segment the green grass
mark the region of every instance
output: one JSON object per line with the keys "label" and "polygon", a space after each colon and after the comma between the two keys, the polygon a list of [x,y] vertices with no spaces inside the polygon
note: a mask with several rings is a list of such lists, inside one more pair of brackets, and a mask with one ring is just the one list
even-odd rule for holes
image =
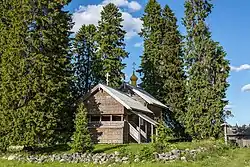
{"label": "green grass", "polygon": [[[204,153],[197,156],[197,160],[190,162],[183,162],[179,161],[166,163],[156,162],[154,163],[150,162],[131,164],[122,164],[112,165],[112,167],[250,167],[250,149],[244,148],[234,148],[236,149],[224,147],[219,141],[212,141],[204,140],[206,141],[190,142],[185,142],[172,144],[170,149],[174,148],[181,149],[187,149],[185,148],[194,149],[200,147],[200,146],[212,149],[211,152]],[[60,162],[40,164],[25,163],[14,161],[9,161],[0,159],[0,167],[85,167],[83,166],[90,167],[103,167],[108,165],[85,164],[81,164],[59,163]],[[94,153],[101,153],[99,152],[111,153],[117,151],[126,150],[126,151],[134,154],[139,153],[142,149],[146,147],[150,148],[152,146],[149,144],[117,144],[119,145],[111,144],[99,144],[95,146]],[[46,152],[53,153],[61,153],[70,152],[70,148],[67,146],[59,146],[51,148],[47,148],[43,151],[38,153]],[[217,148],[214,148],[215,143],[217,146]]]}
{"label": "green grass", "polygon": [[96,153],[100,153],[103,152],[107,153],[111,153],[116,151],[120,151],[121,149],[125,149],[130,151],[128,152],[136,153],[142,149],[144,147],[150,147],[150,144],[134,144],[130,143],[132,144],[99,144],[95,145],[94,151],[92,152]]}
{"label": "green grass", "polygon": [[[154,163],[146,162],[148,163],[128,164],[121,164],[123,165],[118,164],[112,167],[250,167],[250,149],[244,148],[241,149],[239,148],[236,149],[233,149],[227,150],[221,155],[220,155],[215,154],[207,155],[200,160],[193,162],[171,162],[164,164],[166,163]],[[0,166],[3,167],[85,167],[104,167],[105,165],[83,164],[75,164],[57,163],[37,164],[23,163],[12,161],[0,160]]]}
{"label": "green grass", "polygon": [[[127,150],[132,153],[137,153],[145,147],[151,147],[151,145],[150,143],[146,144],[136,144],[130,143],[132,144],[99,144],[95,145],[94,152],[95,153],[105,152],[106,153],[111,153],[117,151],[121,151],[119,150],[123,149]],[[203,140],[202,141],[186,142],[180,142],[171,144],[169,148],[168,147],[169,151],[173,149],[187,149],[185,148],[194,149],[200,147],[211,147],[215,144],[221,143],[219,142],[221,141]]]}

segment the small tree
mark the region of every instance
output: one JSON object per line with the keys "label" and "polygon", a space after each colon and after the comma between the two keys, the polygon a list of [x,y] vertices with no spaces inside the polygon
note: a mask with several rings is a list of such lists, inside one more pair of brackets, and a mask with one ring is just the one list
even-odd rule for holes
{"label": "small tree", "polygon": [[173,137],[172,133],[173,134],[172,130],[168,127],[167,127],[163,121],[160,121],[157,127],[156,132],[157,130],[157,134],[154,138],[155,142],[154,142],[153,146],[156,152],[162,152],[166,151],[166,148],[169,148],[170,145],[168,141]]}
{"label": "small tree", "polygon": [[159,126],[158,124],[156,131],[157,129],[157,133],[156,140],[159,142],[163,142],[167,141],[173,137],[172,133],[173,134],[172,130],[165,125],[163,121],[160,121]]}
{"label": "small tree", "polygon": [[93,150],[93,143],[92,143],[90,134],[88,128],[87,111],[83,103],[81,103],[78,108],[77,111],[75,121],[75,131],[73,135],[73,143],[72,147],[75,152],[89,152]]}

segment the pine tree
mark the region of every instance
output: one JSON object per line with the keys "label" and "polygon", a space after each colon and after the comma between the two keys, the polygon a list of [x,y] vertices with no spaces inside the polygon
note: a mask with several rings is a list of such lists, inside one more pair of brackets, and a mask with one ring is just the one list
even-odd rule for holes
{"label": "pine tree", "polygon": [[28,100],[27,95],[29,91],[26,87],[24,82],[27,82],[28,78],[26,71],[25,59],[27,56],[27,42],[25,38],[27,36],[27,23],[30,18],[28,14],[29,6],[27,1],[22,2],[18,1],[0,1],[1,8],[0,29],[0,41],[1,47],[0,51],[1,57],[1,90],[0,113],[0,144],[1,150],[6,150],[10,144],[14,144],[18,141],[22,139],[22,133],[25,132],[25,126],[23,123],[25,120],[25,116],[22,109],[21,109]]}
{"label": "pine tree", "polygon": [[75,152],[89,152],[93,150],[93,145],[90,134],[88,129],[88,125],[87,112],[86,108],[85,108],[83,103],[81,103],[78,108],[77,111],[75,121],[75,131],[73,137],[73,142],[72,147]]}
{"label": "pine tree", "polygon": [[123,49],[125,48],[124,37],[126,32],[122,28],[121,24],[123,20],[122,15],[118,8],[113,4],[111,3],[106,5],[103,9],[101,13],[101,19],[98,24],[98,31],[97,36],[98,46],[98,50],[97,54],[99,61],[97,62],[99,69],[96,70],[95,78],[97,78],[99,82],[106,82],[106,75],[108,72],[110,76],[109,78],[110,82],[108,86],[117,87],[121,84],[122,77],[125,75],[121,72],[125,68],[125,64],[122,63],[122,60],[127,57],[128,57],[128,53]]}
{"label": "pine tree", "polygon": [[[142,80],[144,89],[153,95],[162,102],[170,106],[171,111],[164,114],[164,116],[169,117],[168,121],[172,119],[172,124],[174,124],[175,132],[181,133],[180,132],[185,116],[185,78],[183,65],[183,58],[181,38],[180,32],[178,31],[177,20],[172,11],[167,4],[162,11],[159,4],[154,0],[150,0],[147,5],[145,9],[145,13],[142,18],[143,22],[143,27],[141,35],[144,39],[144,53],[143,53],[141,66],[142,68],[143,76]],[[182,124],[178,123],[180,121]]]}
{"label": "pine tree", "polygon": [[[2,66],[1,59],[4,51],[3,49],[6,38],[6,32],[5,30],[6,26],[4,25],[5,17],[7,17],[3,14],[7,11],[6,10],[5,6],[6,7],[3,3],[3,1],[1,1],[0,4],[0,9],[2,12],[0,14],[0,45],[3,47],[0,47],[0,102],[2,97],[1,90],[1,86],[2,80],[1,82],[2,76],[2,72],[1,68]],[[5,136],[5,131],[4,133],[5,127],[3,127],[1,121],[0,124],[0,152],[2,151],[6,151],[6,142],[4,142],[5,140],[3,136]],[[0,104],[0,120],[2,120],[4,119],[3,114],[3,110],[1,108],[1,102]]]}
{"label": "pine tree", "polygon": [[96,33],[96,27],[93,25],[83,25],[77,33],[75,37],[74,44],[74,70],[76,77],[75,89],[75,93],[77,97],[78,98],[82,96],[88,92],[96,83],[96,78],[94,78],[95,70],[96,53],[97,48],[96,45],[95,37]]}
{"label": "pine tree", "polygon": [[63,6],[69,2],[65,0],[51,2],[43,0],[35,1],[26,0],[24,1],[15,0],[5,3],[7,9],[12,8],[4,14],[8,21],[4,20],[4,27],[3,36],[7,38],[4,46],[5,50],[1,57],[2,63],[2,83],[1,88],[4,95],[1,99],[1,112],[4,112],[1,116],[1,124],[4,128],[4,139],[0,141],[4,141],[14,145],[35,146],[39,144],[50,145],[56,142],[68,139],[66,132],[70,129],[70,118],[71,114],[68,109],[71,104],[70,85],[72,78],[71,65],[71,58],[69,54],[69,49],[71,22],[71,17],[67,12],[63,11]]}
{"label": "pine tree", "polygon": [[177,20],[172,11],[167,4],[162,12],[163,18],[163,24],[162,28],[163,40],[161,47],[162,47],[162,54],[158,61],[158,70],[160,82],[162,83],[160,89],[159,93],[162,98],[162,101],[170,107],[172,115],[172,119],[174,118],[175,121],[173,121],[175,128],[175,132],[178,132],[178,135],[183,135],[184,131],[183,127],[185,118],[185,106],[186,108],[185,100],[186,102],[185,95],[185,80],[183,56],[182,45],[182,41],[181,43],[182,38],[179,31],[178,32]]}
{"label": "pine tree", "polygon": [[144,38],[144,50],[143,54],[141,58],[141,72],[143,73],[142,82],[142,87],[156,98],[162,101],[161,95],[158,93],[160,93],[161,83],[158,82],[158,75],[157,70],[159,61],[156,60],[161,56],[161,54],[162,34],[161,30],[162,24],[161,7],[159,3],[155,0],[149,0],[149,1],[145,8],[145,12],[142,18],[141,19],[143,22],[143,26],[142,31],[139,35]]}
{"label": "pine tree", "polygon": [[206,19],[211,12],[212,8],[212,4],[206,0],[187,0],[185,3],[185,13],[184,24],[187,30],[185,53],[185,58],[188,76],[187,89],[187,103],[187,111],[185,125],[188,133],[194,138],[218,137],[220,130],[220,126],[224,118],[224,108],[227,103],[225,100],[225,92],[228,85],[226,81],[229,71],[229,63],[225,58],[226,55],[221,46],[220,46],[211,39],[211,34],[207,25],[206,24]]}

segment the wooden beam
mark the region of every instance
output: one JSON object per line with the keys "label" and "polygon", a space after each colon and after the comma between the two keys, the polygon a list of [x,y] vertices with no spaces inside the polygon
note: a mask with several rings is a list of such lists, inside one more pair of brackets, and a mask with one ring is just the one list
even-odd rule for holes
{"label": "wooden beam", "polygon": [[148,137],[147,133],[148,131],[147,126],[148,122],[145,122],[145,127],[146,139],[148,143]]}
{"label": "wooden beam", "polygon": [[153,139],[153,134],[154,136],[153,131],[153,125],[151,123],[151,142],[153,143],[154,142]]}
{"label": "wooden beam", "polygon": [[138,140],[139,138],[138,143],[141,143],[141,131],[140,127],[141,123],[141,118],[139,116],[139,127]]}

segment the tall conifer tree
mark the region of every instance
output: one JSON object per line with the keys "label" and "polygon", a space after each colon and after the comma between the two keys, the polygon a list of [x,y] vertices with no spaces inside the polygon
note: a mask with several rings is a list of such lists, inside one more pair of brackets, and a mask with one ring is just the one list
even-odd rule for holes
{"label": "tall conifer tree", "polygon": [[142,31],[140,35],[144,38],[144,50],[143,54],[141,58],[141,72],[143,73],[142,82],[142,87],[148,92],[158,99],[162,101],[163,101],[163,99],[159,93],[162,86],[158,79],[159,74],[158,76],[157,70],[159,61],[156,60],[160,57],[161,57],[162,31],[161,32],[162,24],[161,5],[155,0],[149,0],[145,8],[145,12],[142,18],[141,19],[143,22],[143,26]]}
{"label": "tall conifer tree", "polygon": [[77,33],[75,37],[74,44],[74,71],[76,76],[75,89],[75,93],[77,96],[77,98],[82,96],[88,92],[96,83],[97,78],[94,78],[96,72],[95,67],[95,62],[97,61],[96,57],[97,43],[95,40],[96,31],[96,27],[93,25],[83,25]]}
{"label": "tall conifer tree", "polygon": [[0,5],[3,10],[1,11],[0,26],[1,59],[1,82],[0,121],[0,146],[2,150],[6,150],[7,146],[11,144],[17,144],[16,142],[24,139],[23,133],[25,133],[25,124],[23,124],[26,116],[22,109],[29,99],[27,95],[29,94],[29,90],[27,87],[26,83],[28,80],[28,74],[26,68],[25,58],[27,58],[27,50],[28,52],[27,42],[25,38],[28,34],[28,30],[27,25],[30,20],[29,13],[30,8],[26,0],[25,2],[18,1],[1,1]]}
{"label": "tall conifer tree", "polygon": [[71,26],[71,19],[70,15],[62,10],[64,5],[70,2],[66,0],[56,1],[37,0],[39,1],[24,0],[26,1],[13,0],[5,3],[7,9],[12,9],[4,14],[7,20],[3,21],[5,28],[3,32],[7,42],[4,46],[5,50],[2,55],[2,88],[4,95],[1,99],[1,117],[5,135],[0,141],[7,142],[14,145],[35,146],[39,144],[44,144],[49,145],[61,140],[67,139],[64,134],[70,129],[69,124],[71,121],[66,119],[71,117],[67,110],[70,103],[70,83],[72,78],[72,74],[70,64],[71,57],[68,53],[69,49],[69,38]]}
{"label": "tall conifer tree", "polygon": [[156,0],[150,0],[147,5],[145,9],[145,13],[142,18],[143,22],[143,27],[141,35],[144,39],[144,53],[143,53],[141,66],[142,68],[143,76],[142,80],[144,89],[153,95],[158,99],[169,106],[172,112],[167,113],[172,115],[170,119],[175,119],[175,126],[178,126],[179,129],[181,124],[176,123],[179,121],[183,123],[185,116],[185,78],[183,66],[183,58],[181,38],[180,32],[178,31],[177,20],[172,11],[167,4],[163,10],[162,10],[160,6]]}
{"label": "tall conifer tree", "polygon": [[177,20],[174,14],[168,5],[166,5],[162,13],[163,21],[162,29],[163,39],[161,47],[162,54],[158,61],[158,68],[159,78],[161,83],[159,86],[161,85],[159,93],[163,99],[162,100],[165,104],[169,105],[173,115],[172,119],[174,118],[177,132],[181,135],[183,135],[183,128],[185,117],[186,106],[185,101],[186,103],[185,94],[185,79],[186,79],[184,71],[184,66],[182,46],[182,38],[179,31],[178,32]]}
{"label": "tall conifer tree", "polygon": [[225,58],[225,53],[221,47],[211,39],[211,34],[207,25],[206,24],[206,19],[211,12],[212,8],[212,4],[207,0],[187,0],[185,3],[185,13],[184,24],[187,30],[185,53],[186,64],[188,77],[187,88],[187,103],[187,111],[185,124],[187,131],[192,137],[197,138],[218,137],[220,130],[220,126],[224,118],[224,108],[227,103],[225,100],[225,92],[228,85],[226,80],[229,72],[229,62]]}
{"label": "tall conifer tree", "polygon": [[113,4],[111,3],[106,5],[103,9],[101,13],[101,19],[98,24],[98,32],[97,36],[98,46],[98,51],[97,53],[99,61],[99,65],[98,73],[95,74],[95,77],[101,82],[106,83],[106,75],[108,72],[110,76],[109,79],[109,85],[113,87],[120,86],[123,75],[122,71],[126,65],[121,62],[124,58],[128,57],[128,53],[124,50],[125,48],[124,38],[126,32],[122,28],[122,15],[118,8]]}

